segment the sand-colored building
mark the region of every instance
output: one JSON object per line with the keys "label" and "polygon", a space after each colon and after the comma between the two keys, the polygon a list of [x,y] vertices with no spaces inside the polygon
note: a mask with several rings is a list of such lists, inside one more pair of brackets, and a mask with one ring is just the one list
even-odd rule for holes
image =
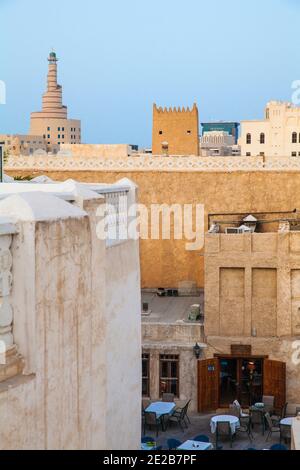
{"label": "sand-colored building", "polygon": [[272,101],[267,104],[265,111],[265,115],[263,120],[245,121],[241,121],[241,135],[240,139],[241,151],[242,156],[258,156],[258,155],[274,157],[300,157],[300,108],[290,103],[276,101]]}
{"label": "sand-colored building", "polygon": [[[178,289],[174,290],[160,288],[155,291],[143,291],[142,299],[146,306],[142,321],[143,367],[143,398],[160,399],[163,392],[174,393],[176,402],[182,404],[191,399],[190,408],[201,412],[214,411],[220,408],[226,408],[237,398],[245,408],[261,400],[263,395],[275,396],[275,408],[280,411],[286,402],[300,403],[299,379],[300,295],[300,218],[297,212],[287,212],[251,214],[229,214],[209,216],[210,231],[205,235],[205,281],[204,292],[196,290],[192,295]],[[199,304],[200,319],[190,318],[190,313]],[[198,361],[195,353],[198,344]]]}
{"label": "sand-colored building", "polygon": [[222,217],[214,217],[211,233],[207,233],[205,239],[205,316],[204,329],[207,342],[206,359],[199,362],[199,410],[216,409],[221,406],[226,406],[237,397],[244,407],[261,400],[262,395],[271,395],[275,397],[275,406],[279,411],[286,401],[296,403],[300,402],[299,380],[300,376],[298,359],[300,327],[300,293],[299,289],[300,275],[300,219],[297,213],[274,213],[270,214],[254,214],[257,221],[250,231],[245,230],[244,215],[227,214]]}
{"label": "sand-colored building", "polygon": [[49,66],[47,80],[47,91],[44,93],[42,101],[42,111],[31,113],[30,130],[29,135],[42,135],[46,142],[48,150],[52,150],[52,147],[66,143],[71,144],[77,144],[81,142],[81,120],[68,119],[68,111],[66,106],[62,102],[62,87],[57,82],[57,57],[55,52],[50,52],[48,59]]}
{"label": "sand-colored building", "polygon": [[197,105],[195,103],[192,109],[178,108],[158,108],[154,103],[153,108],[152,150],[152,155],[199,155],[199,122]]}
{"label": "sand-colored building", "polygon": [[[132,239],[122,240],[97,237],[98,211],[105,203],[116,204],[122,198],[135,202],[136,187],[127,179],[111,185],[82,185],[70,180],[62,184],[16,183],[1,184],[0,193],[0,449],[107,449],[140,449],[141,343],[139,254],[138,242]],[[121,226],[127,215],[125,209],[115,220],[111,228]]]}

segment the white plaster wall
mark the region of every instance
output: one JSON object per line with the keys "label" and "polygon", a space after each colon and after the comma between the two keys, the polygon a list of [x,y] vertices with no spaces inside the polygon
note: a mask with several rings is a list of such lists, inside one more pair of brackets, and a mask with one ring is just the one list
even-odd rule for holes
{"label": "white plaster wall", "polygon": [[[99,305],[104,300],[103,314],[98,323],[101,340],[97,347],[100,360],[97,364],[100,371],[100,386],[97,390],[96,400],[98,400],[97,409],[93,411],[99,414],[97,423],[102,422],[103,439],[100,449],[139,449],[141,433],[141,307],[140,280],[139,241],[129,240],[106,249],[105,242],[98,239],[96,233],[96,227],[98,220],[96,213],[99,204],[103,204],[106,200],[100,199],[81,201],[79,197],[76,203],[88,213],[90,225],[93,253],[101,254],[100,259],[105,261],[105,266],[100,279],[97,279],[98,285],[97,292],[101,292],[94,301]],[[136,192],[135,185],[131,185],[128,197],[128,205],[135,202]],[[99,270],[99,261],[96,256],[92,255],[92,262],[95,270]],[[117,183],[130,183],[128,179]],[[94,295],[97,289],[93,289]],[[98,330],[94,329],[95,335]]]}
{"label": "white plaster wall", "polygon": [[29,376],[20,380],[16,379],[9,380],[7,384],[0,384],[0,450],[6,450],[23,449],[34,450],[39,448],[43,448],[43,435],[38,432],[38,419],[36,401],[36,379]]}
{"label": "white plaster wall", "polygon": [[93,312],[91,302],[91,240],[87,217],[77,220],[58,221],[50,223],[38,223],[36,233],[36,290],[36,335],[37,363],[38,401],[44,399],[45,449],[72,449],[85,448],[91,446],[91,382],[93,378],[91,372],[92,354],[91,341]]}
{"label": "white plaster wall", "polygon": [[114,436],[108,444],[108,449],[117,448],[121,450],[125,449],[136,450],[140,449],[141,423],[141,310],[140,287],[139,256],[138,241],[128,241],[121,244],[107,249],[106,258],[106,302],[107,324],[107,363],[111,370],[107,375],[108,379],[107,388],[107,436]]}

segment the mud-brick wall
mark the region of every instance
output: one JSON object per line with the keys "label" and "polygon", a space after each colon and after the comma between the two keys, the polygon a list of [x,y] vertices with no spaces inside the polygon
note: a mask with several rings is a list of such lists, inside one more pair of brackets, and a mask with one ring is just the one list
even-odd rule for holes
{"label": "mud-brick wall", "polygon": [[[300,209],[300,171],[236,171],[232,172],[194,171],[187,172],[163,171],[133,171],[129,172],[111,171],[41,171],[35,172],[27,170],[21,171],[7,171],[6,173],[13,176],[37,175],[44,174],[57,181],[62,181],[70,178],[86,182],[104,182],[111,183],[127,176],[139,186],[139,201],[149,207],[153,203],[181,204],[202,203],[205,207],[205,222],[207,223],[207,213],[233,212],[282,211],[288,211],[296,208]],[[204,286],[203,252],[189,252],[185,250],[186,240],[142,240],[141,246],[142,287],[148,287],[169,286],[176,287],[181,280],[195,280],[200,288]]]}

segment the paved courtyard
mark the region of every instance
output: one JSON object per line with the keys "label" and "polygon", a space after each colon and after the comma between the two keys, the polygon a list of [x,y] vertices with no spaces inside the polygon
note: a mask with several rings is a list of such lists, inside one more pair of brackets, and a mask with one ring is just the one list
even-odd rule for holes
{"label": "paved courtyard", "polygon": [[[157,446],[163,446],[163,449],[167,449],[167,440],[170,438],[175,438],[182,442],[191,439],[197,435],[201,434],[205,434],[209,437],[211,442],[215,445],[215,435],[210,432],[210,420],[216,414],[195,414],[190,416],[191,423],[188,428],[183,433],[179,426],[173,423],[167,429],[165,433],[160,430],[158,437],[156,439],[156,432],[152,429],[146,428],[146,435],[152,437],[157,444]],[[246,433],[237,433],[236,437],[233,442],[232,450],[245,450],[250,447],[258,450],[269,449],[271,445],[279,443],[279,433],[274,433],[272,437],[267,442],[266,439],[268,434],[267,432],[263,435],[259,426],[255,426],[253,430],[253,439],[251,443]],[[222,442],[218,443],[224,448],[221,450],[231,450],[230,446],[230,442],[222,439]],[[285,444],[288,448],[289,448],[289,444]]]}

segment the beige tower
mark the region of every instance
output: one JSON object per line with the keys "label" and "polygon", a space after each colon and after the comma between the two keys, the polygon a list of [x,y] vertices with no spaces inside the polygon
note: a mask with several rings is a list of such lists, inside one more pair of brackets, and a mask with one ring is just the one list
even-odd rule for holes
{"label": "beige tower", "polygon": [[67,112],[67,107],[62,104],[62,87],[57,82],[57,58],[55,52],[51,52],[48,57],[49,67],[47,81],[47,91],[44,93],[42,101],[42,111],[31,113],[30,135],[42,135],[47,143],[48,150],[56,150],[60,144],[77,144],[81,143],[81,120],[68,119]]}

